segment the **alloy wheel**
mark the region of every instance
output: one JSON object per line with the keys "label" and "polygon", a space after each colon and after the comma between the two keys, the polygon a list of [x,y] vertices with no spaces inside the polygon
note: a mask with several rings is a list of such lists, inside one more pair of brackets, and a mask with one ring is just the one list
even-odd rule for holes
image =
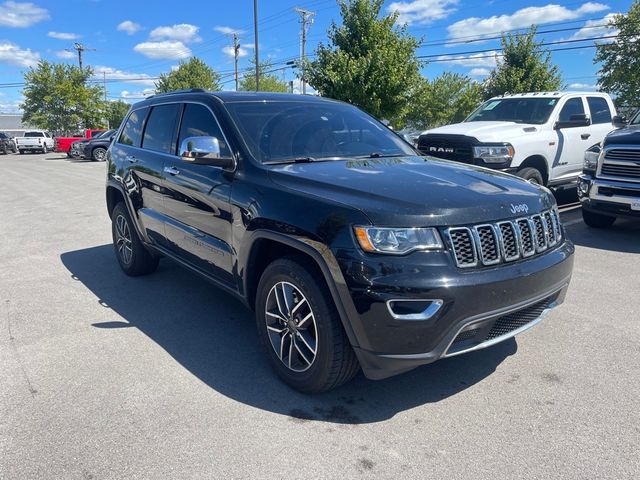
{"label": "alloy wheel", "polygon": [[302,292],[292,283],[283,281],[275,284],[270,290],[266,300],[265,317],[267,331],[270,342],[276,354],[282,363],[294,372],[304,372],[312,366],[316,357],[318,345],[317,325],[313,311],[309,302]]}
{"label": "alloy wheel", "polygon": [[116,231],[116,246],[121,259],[127,266],[131,263],[133,255],[131,232],[126,218],[122,215],[118,215],[115,221]]}

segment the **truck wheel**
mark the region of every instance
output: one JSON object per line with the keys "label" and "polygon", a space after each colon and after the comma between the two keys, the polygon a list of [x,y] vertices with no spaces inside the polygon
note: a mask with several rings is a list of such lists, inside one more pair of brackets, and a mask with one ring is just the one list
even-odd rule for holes
{"label": "truck wheel", "polygon": [[157,269],[159,261],[158,257],[154,256],[147,250],[138,236],[134,226],[124,203],[121,202],[117,204],[112,213],[112,234],[115,253],[121,268],[128,276],[139,276],[151,273]]}
{"label": "truck wheel", "polygon": [[582,214],[584,222],[590,227],[595,228],[610,228],[616,220],[616,217],[613,217],[596,213],[582,209]]}
{"label": "truck wheel", "polygon": [[351,347],[323,277],[317,272],[295,257],[285,257],[275,261],[266,268],[259,282],[256,298],[256,321],[261,342],[277,375],[286,383],[299,391],[313,393],[328,391],[350,380],[359,371],[359,363]]}
{"label": "truck wheel", "polygon": [[101,147],[96,147],[92,152],[92,160],[93,160],[101,162],[105,160],[105,157],[107,150]]}
{"label": "truck wheel", "polygon": [[19,154],[22,154],[20,155],[24,154],[24,150],[20,149],[19,150]]}
{"label": "truck wheel", "polygon": [[42,153],[44,154],[48,153],[48,148],[46,144],[44,144],[42,148]]}
{"label": "truck wheel", "polygon": [[8,149],[6,145],[3,145],[2,149],[2,153],[5,155],[9,154],[8,153]]}
{"label": "truck wheel", "polygon": [[517,171],[516,175],[532,183],[540,185],[544,185],[543,177],[539,170],[535,168],[531,167],[526,167]]}

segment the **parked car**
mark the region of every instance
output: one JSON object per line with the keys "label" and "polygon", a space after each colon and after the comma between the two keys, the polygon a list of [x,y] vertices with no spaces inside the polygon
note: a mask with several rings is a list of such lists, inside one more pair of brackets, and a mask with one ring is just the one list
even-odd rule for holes
{"label": "parked car", "polygon": [[69,152],[69,156],[73,158],[80,158],[84,157],[84,147],[87,143],[97,139],[101,139],[105,137],[109,137],[114,134],[115,130],[106,130],[96,134],[90,139],[86,139],[78,140],[72,143]]}
{"label": "parked car", "polygon": [[368,378],[384,378],[437,360],[494,345],[532,327],[551,309],[563,302],[572,272],[574,248],[561,226],[554,197],[547,189],[503,173],[422,156],[383,124],[351,105],[319,97],[284,94],[193,90],[153,96],[133,106],[107,153],[106,199],[117,260],[124,273],[135,276],[154,272],[162,255],[194,271],[255,309],[258,332],[268,360],[280,378],[298,390],[313,392],[328,390],[349,380],[361,367]]}
{"label": "parked car", "polygon": [[493,98],[482,104],[463,122],[426,131],[419,138],[418,147],[423,153],[441,158],[482,166],[515,174],[532,182],[558,188],[573,185],[581,172],[584,154],[588,147],[602,140],[613,129],[612,119],[616,112],[613,102],[607,94],[591,92],[549,92],[519,94]]}
{"label": "parked car", "polygon": [[65,153],[69,156],[72,156],[70,151],[73,143],[77,141],[82,139],[89,140],[93,138],[97,135],[105,131],[105,129],[86,129],[82,133],[75,136],[69,137],[55,137],[55,152]]}
{"label": "parked car", "polygon": [[5,133],[0,131],[0,150],[3,154],[7,154],[10,152],[17,153],[17,147],[14,139]]}
{"label": "parked car", "polygon": [[110,130],[102,133],[97,137],[91,140],[84,142],[79,146],[82,150],[81,157],[95,161],[104,161],[107,150],[112,140],[113,135],[115,134],[116,130]]}
{"label": "parked car", "polygon": [[608,134],[602,143],[594,145],[585,153],[583,172],[578,181],[578,194],[582,207],[583,218],[586,224],[595,228],[610,228],[618,217],[624,217],[640,219],[640,111],[627,126],[624,118],[614,116],[614,124],[622,128]]}
{"label": "parked car", "polygon": [[16,140],[17,147],[20,154],[24,154],[26,152],[31,152],[38,151],[44,153],[46,153],[54,148],[54,140],[49,132],[41,130],[33,130],[31,131],[26,131],[22,137],[17,137]]}

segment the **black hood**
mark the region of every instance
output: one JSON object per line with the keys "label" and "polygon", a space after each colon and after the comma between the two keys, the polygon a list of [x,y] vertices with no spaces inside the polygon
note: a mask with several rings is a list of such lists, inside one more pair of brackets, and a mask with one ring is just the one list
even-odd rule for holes
{"label": "black hood", "polygon": [[610,145],[634,145],[640,147],[640,125],[635,125],[612,131],[605,137],[604,146]]}
{"label": "black hood", "polygon": [[273,181],[285,187],[319,197],[325,198],[357,208],[367,215],[373,224],[395,226],[442,226],[472,224],[519,217],[536,213],[555,205],[554,197],[545,189],[510,175],[495,171],[427,157],[408,156],[402,157],[360,160],[338,160],[321,162],[280,165],[272,167],[271,176]]}

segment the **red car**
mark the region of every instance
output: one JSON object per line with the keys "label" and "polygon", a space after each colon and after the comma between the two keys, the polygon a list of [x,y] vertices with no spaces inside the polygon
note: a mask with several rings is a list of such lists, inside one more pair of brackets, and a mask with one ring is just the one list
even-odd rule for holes
{"label": "red car", "polygon": [[91,139],[97,134],[101,132],[105,131],[105,129],[87,129],[84,131],[84,135],[79,135],[72,137],[59,137],[55,138],[55,151],[65,153],[70,157],[70,153],[69,153],[72,143],[81,139]]}

